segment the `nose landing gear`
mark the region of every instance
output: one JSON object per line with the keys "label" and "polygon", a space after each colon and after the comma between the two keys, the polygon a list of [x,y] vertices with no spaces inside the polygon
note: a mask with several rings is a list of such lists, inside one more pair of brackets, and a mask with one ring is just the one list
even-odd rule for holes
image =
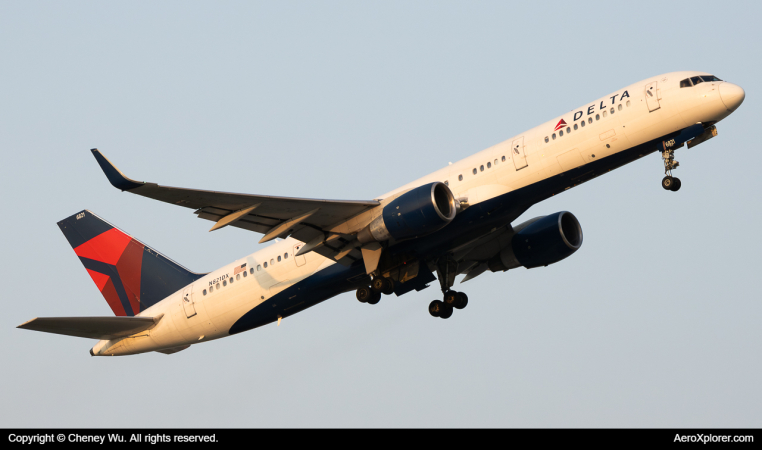
{"label": "nose landing gear", "polygon": [[665,176],[662,181],[662,186],[665,190],[669,190],[675,192],[679,190],[681,186],[681,182],[680,179],[672,176],[672,170],[677,168],[679,166],[679,162],[674,160],[674,153],[675,149],[665,149],[662,153],[662,158],[664,162],[665,172]]}
{"label": "nose landing gear", "polygon": [[678,191],[681,187],[681,183],[680,179],[675,177],[669,176],[665,176],[662,181],[662,187],[666,190],[674,191]]}

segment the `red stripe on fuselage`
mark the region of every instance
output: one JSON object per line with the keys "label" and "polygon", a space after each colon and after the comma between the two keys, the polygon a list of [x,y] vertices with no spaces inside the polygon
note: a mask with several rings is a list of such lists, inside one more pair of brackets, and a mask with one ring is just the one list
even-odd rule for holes
{"label": "red stripe on fuselage", "polygon": [[111,265],[115,265],[132,238],[115,228],[113,228],[74,248],[75,253],[79,256],[103,262]]}

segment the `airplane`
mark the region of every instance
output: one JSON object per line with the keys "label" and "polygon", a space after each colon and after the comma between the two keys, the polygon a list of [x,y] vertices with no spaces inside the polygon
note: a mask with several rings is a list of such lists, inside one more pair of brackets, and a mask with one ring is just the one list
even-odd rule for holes
{"label": "airplane", "polygon": [[262,196],[171,187],[129,179],[97,149],[90,150],[109,181],[116,189],[192,209],[199,218],[215,222],[210,231],[233,226],[264,235],[259,242],[276,242],[210,273],[194,273],[85,209],[57,223],[115,315],[107,317],[53,317],[32,319],[17,328],[98,339],[89,352],[94,356],[130,355],[154,351],[171,355],[195,344],[218,339],[277,322],[344,292],[354,291],[359,302],[376,305],[384,295],[400,295],[425,289],[437,279],[443,296],[428,305],[429,314],[445,320],[468,305],[467,294],[453,290],[456,275],[465,275],[463,283],[484,273],[547,266],[569,257],[581,247],[584,238],[578,219],[567,210],[512,225],[529,207],[656,151],[662,156],[665,175],[661,183],[664,189],[676,193],[682,184],[672,173],[680,165],[674,158],[675,149],[693,147],[717,136],[716,124],[736,110],[746,98],[743,88],[704,72],[683,71],[664,74],[634,83],[371,200],[353,201]]}

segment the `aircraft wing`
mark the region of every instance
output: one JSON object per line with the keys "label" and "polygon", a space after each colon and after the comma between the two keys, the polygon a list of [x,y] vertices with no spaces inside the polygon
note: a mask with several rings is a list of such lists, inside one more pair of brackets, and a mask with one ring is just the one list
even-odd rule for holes
{"label": "aircraft wing", "polygon": [[122,316],[116,317],[46,317],[33,319],[17,327],[24,329],[80,337],[98,339],[112,339],[131,335],[151,328],[160,320],[163,315],[156,317],[126,317]]}
{"label": "aircraft wing", "polygon": [[341,248],[353,238],[328,231],[334,226],[368,209],[380,205],[376,200],[364,201],[332,200],[280,197],[221,192],[162,186],[155,183],[135,181],[125,176],[97,149],[91,149],[92,153],[113,186],[124,191],[192,209],[198,217],[215,222],[210,231],[231,226],[265,234],[260,243],[277,238],[294,237],[310,246],[310,242],[321,243],[314,251],[346,264],[361,258],[361,253],[357,250],[348,253]]}

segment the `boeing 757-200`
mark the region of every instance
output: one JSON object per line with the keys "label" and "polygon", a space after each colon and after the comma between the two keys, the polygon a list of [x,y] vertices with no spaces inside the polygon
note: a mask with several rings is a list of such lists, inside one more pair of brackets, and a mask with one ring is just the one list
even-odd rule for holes
{"label": "boeing 757-200", "polygon": [[116,316],[36,318],[18,327],[100,340],[89,352],[96,356],[128,355],[153,351],[171,354],[195,345],[276,322],[344,292],[355,291],[358,301],[374,305],[385,295],[420,291],[437,279],[443,296],[427,305],[432,317],[445,319],[468,305],[467,295],[451,289],[458,274],[465,274],[464,282],[484,273],[546,266],[563,260],[579,249],[583,241],[581,226],[573,213],[563,211],[513,224],[530,206],[652,153],[659,152],[664,163],[663,189],[678,192],[682,182],[671,173],[679,164],[674,158],[675,149],[695,146],[717,136],[716,124],[736,110],[746,97],[743,88],[703,72],[673,72],[634,83],[372,200],[351,201],[263,196],[169,187],[127,178],[97,148],[91,151],[111,184],[121,190],[195,210],[197,217],[214,222],[210,232],[230,225],[264,235],[260,243],[276,240],[273,244],[210,273],[192,272],[85,209],[57,223]]}

